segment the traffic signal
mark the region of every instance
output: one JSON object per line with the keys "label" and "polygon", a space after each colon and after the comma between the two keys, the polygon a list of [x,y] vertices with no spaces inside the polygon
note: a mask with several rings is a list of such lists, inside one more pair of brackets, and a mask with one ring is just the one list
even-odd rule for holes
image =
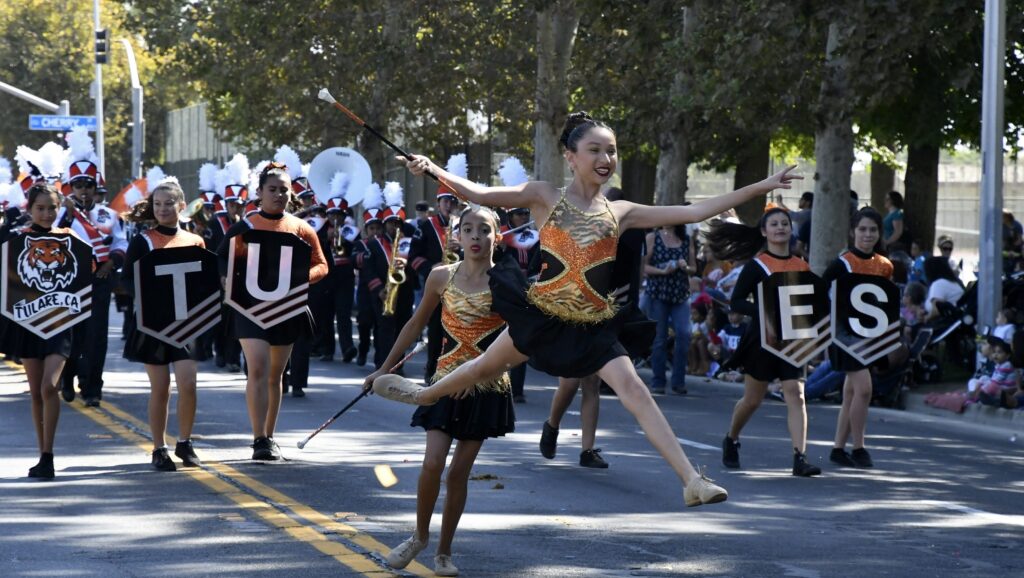
{"label": "traffic signal", "polygon": [[96,64],[106,64],[108,56],[108,30],[105,29],[95,31],[95,58]]}

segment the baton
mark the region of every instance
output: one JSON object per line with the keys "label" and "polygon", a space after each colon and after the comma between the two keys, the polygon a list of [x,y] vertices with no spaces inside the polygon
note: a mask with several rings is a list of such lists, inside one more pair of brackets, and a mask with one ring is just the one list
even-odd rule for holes
{"label": "baton", "polygon": [[[371,390],[367,389],[360,393],[360,394],[303,440],[297,443],[298,449],[303,449],[310,440],[319,433],[328,427],[361,399],[368,395]],[[396,370],[412,357],[424,349],[426,344],[420,340],[413,349],[413,350],[392,367],[389,369],[388,373],[392,373]]]}
{"label": "baton", "polygon": [[[322,88],[318,94],[318,98],[332,104],[346,115],[354,122],[369,132],[397,153],[410,161],[414,160],[412,155],[400,148],[385,137],[373,127],[364,121],[349,109],[337,101],[326,88]],[[456,190],[443,179],[431,171],[426,171],[427,175],[436,181],[454,191]]]}

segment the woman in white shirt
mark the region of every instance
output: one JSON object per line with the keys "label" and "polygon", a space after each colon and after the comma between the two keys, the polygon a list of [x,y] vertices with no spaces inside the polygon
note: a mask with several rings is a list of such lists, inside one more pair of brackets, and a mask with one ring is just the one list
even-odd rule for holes
{"label": "woman in white shirt", "polygon": [[933,319],[939,315],[938,302],[945,302],[955,306],[964,293],[963,286],[952,270],[947,259],[943,257],[930,257],[925,260],[924,265],[925,278],[929,283],[928,291],[924,305],[927,313],[927,320]]}

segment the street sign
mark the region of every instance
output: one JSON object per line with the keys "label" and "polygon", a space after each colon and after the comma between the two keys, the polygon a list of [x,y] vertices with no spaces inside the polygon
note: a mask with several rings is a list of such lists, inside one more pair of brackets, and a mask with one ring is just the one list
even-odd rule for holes
{"label": "street sign", "polygon": [[29,115],[29,129],[37,131],[49,131],[66,132],[77,126],[84,126],[90,131],[96,131],[97,127],[96,116],[72,116],[50,115]]}

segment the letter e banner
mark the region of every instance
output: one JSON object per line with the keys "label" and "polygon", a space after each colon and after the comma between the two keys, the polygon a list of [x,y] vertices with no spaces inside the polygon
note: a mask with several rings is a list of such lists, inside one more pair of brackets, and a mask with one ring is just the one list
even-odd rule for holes
{"label": "letter e banner", "polygon": [[795,366],[803,366],[827,347],[831,340],[831,330],[826,284],[816,275],[808,271],[774,273],[758,285],[758,296],[761,344],[764,349]]}

